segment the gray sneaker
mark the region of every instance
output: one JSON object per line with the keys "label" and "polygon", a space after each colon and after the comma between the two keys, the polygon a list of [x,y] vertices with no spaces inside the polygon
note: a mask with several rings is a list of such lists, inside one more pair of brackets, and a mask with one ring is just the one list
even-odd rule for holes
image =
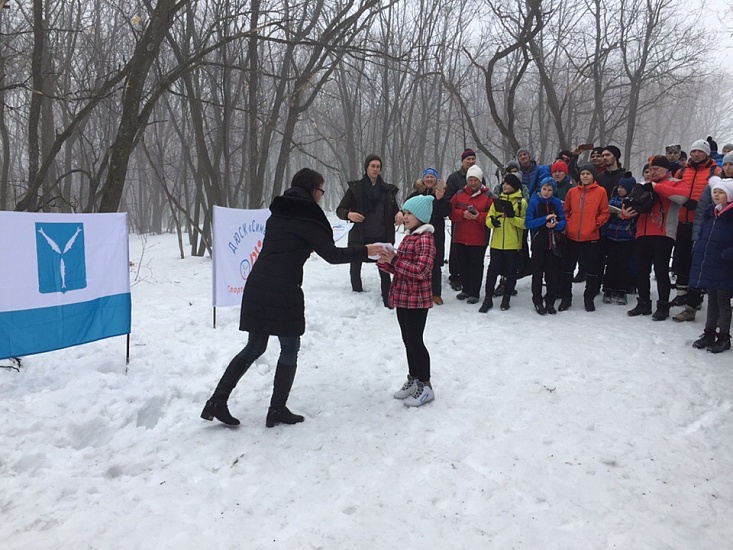
{"label": "gray sneaker", "polygon": [[406,380],[401,389],[394,393],[394,398],[399,399],[405,399],[411,396],[415,391],[417,383],[415,379],[408,376],[407,380]]}
{"label": "gray sneaker", "polygon": [[434,393],[431,387],[419,381],[416,381],[416,385],[412,395],[405,399],[404,404],[413,407],[417,407],[434,400]]}
{"label": "gray sneaker", "polygon": [[694,307],[687,305],[684,310],[673,317],[674,321],[678,322],[695,321],[696,314],[696,310]]}

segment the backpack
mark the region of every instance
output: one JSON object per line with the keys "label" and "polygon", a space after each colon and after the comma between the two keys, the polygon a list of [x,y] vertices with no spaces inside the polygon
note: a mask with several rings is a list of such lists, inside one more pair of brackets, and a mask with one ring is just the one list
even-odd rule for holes
{"label": "backpack", "polygon": [[638,183],[633,187],[628,196],[623,199],[623,206],[628,209],[634,209],[637,213],[642,214],[651,212],[653,206],[658,197],[654,192],[651,183]]}

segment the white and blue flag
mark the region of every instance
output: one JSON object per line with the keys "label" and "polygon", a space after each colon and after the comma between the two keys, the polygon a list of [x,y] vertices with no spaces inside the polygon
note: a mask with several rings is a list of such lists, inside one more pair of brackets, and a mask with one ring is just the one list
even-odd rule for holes
{"label": "white and blue flag", "polygon": [[64,348],[113,336],[128,334],[131,328],[131,307],[127,214],[63,214],[0,212],[0,334],[0,359],[21,356]]}

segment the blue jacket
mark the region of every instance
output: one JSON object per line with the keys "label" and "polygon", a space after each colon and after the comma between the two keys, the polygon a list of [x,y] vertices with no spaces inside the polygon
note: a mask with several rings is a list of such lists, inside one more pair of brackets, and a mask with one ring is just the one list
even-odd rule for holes
{"label": "blue jacket", "polygon": [[538,191],[532,197],[527,208],[525,223],[525,227],[530,230],[532,246],[540,246],[544,243],[547,243],[547,248],[551,248],[552,244],[550,237],[550,229],[546,225],[546,217],[548,214],[555,213],[559,221],[557,225],[553,230],[558,233],[562,233],[566,226],[566,220],[562,201],[554,196],[548,199],[543,199]]}
{"label": "blue jacket", "polygon": [[523,185],[527,187],[530,197],[533,197],[536,191],[538,191],[538,183],[546,177],[551,176],[549,165],[538,165],[536,161],[532,160],[529,168],[521,170]]}
{"label": "blue jacket", "polygon": [[697,289],[733,291],[733,204],[729,203],[719,215],[715,216],[715,205],[710,206],[705,212],[699,238],[695,241],[692,252],[692,264],[689,281],[689,286]]}
{"label": "blue jacket", "polygon": [[[631,241],[635,238],[636,228],[636,217],[628,219],[624,219],[618,214],[612,212],[608,221],[601,229],[601,235],[606,238],[613,241]],[[609,198],[609,206],[614,206],[618,208],[622,207],[623,198],[617,195]]]}

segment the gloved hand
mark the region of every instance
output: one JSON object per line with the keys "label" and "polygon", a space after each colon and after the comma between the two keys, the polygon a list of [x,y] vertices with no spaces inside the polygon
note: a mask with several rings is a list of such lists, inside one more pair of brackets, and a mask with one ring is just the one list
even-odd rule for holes
{"label": "gloved hand", "polygon": [[699,202],[693,199],[689,199],[686,203],[683,204],[683,207],[687,208],[689,210],[695,210],[697,206],[698,203]]}
{"label": "gloved hand", "polygon": [[504,212],[506,216],[506,217],[511,218],[515,217],[515,213],[513,207],[507,207]]}
{"label": "gloved hand", "polygon": [[501,224],[499,219],[495,216],[490,216],[491,223],[495,229],[501,227]]}

